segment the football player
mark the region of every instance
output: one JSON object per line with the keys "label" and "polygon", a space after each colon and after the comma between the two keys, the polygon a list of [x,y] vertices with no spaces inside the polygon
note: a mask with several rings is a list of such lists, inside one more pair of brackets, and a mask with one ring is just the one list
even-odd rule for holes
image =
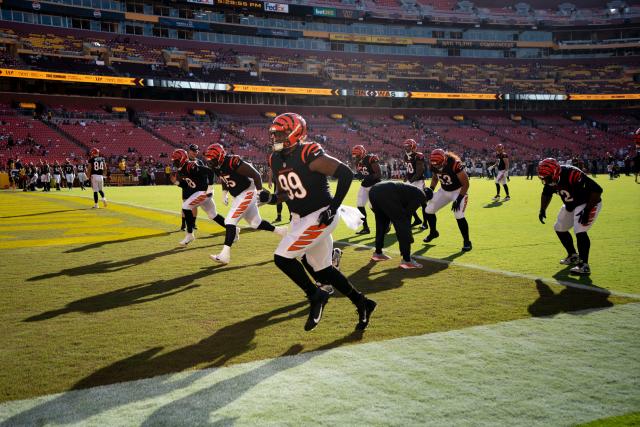
{"label": "football player", "polygon": [[105,176],[107,166],[105,158],[101,156],[99,150],[96,148],[91,148],[89,155],[89,164],[88,171],[93,191],[94,209],[98,209],[98,193],[100,194],[104,207],[107,207],[107,201],[103,190],[104,186],[104,174]]}
{"label": "football player", "polygon": [[53,177],[55,181],[56,185],[56,189],[57,191],[61,191],[61,186],[60,188],[61,180],[62,168],[57,160],[56,159],[52,168],[53,170]]}
{"label": "football player", "polygon": [[636,152],[634,157],[633,160],[633,167],[635,178],[635,182],[638,183],[638,176],[640,173],[640,128],[639,128],[635,131],[634,135],[634,139]]}
{"label": "football player", "polygon": [[[599,185],[580,170],[572,166],[561,165],[555,158],[546,158],[538,164],[538,175],[544,184],[539,215],[540,222],[545,224],[546,210],[554,193],[558,194],[564,203],[559,212],[554,227],[557,235],[567,252],[567,257],[561,260],[560,264],[573,266],[570,270],[571,274],[584,275],[590,275],[590,268],[588,262],[590,246],[590,240],[587,233],[595,221],[602,207],[601,195],[603,191]],[[573,240],[569,230],[573,227],[578,247],[577,254],[573,244]]]}
{"label": "football player", "polygon": [[184,239],[178,243],[184,247],[195,240],[194,229],[195,218],[192,210],[202,206],[209,218],[225,228],[224,221],[224,217],[217,213],[212,193],[208,192],[209,183],[213,181],[213,173],[210,168],[203,165],[199,165],[196,161],[190,161],[186,150],[182,149],[175,149],[171,156],[171,160],[173,164],[177,169],[177,174],[172,174],[170,177],[171,182],[181,187],[183,200],[182,209],[185,218],[186,226],[186,234]]}
{"label": "football player", "polygon": [[80,158],[76,160],[77,164],[76,165],[77,176],[79,181],[80,186],[83,191],[85,190],[85,183],[87,179],[86,170],[86,165],[84,161]]}
{"label": "football player", "polygon": [[496,164],[497,174],[495,179],[496,191],[496,195],[492,200],[497,202],[500,198],[500,185],[502,184],[504,188],[506,195],[502,201],[510,201],[509,189],[507,183],[509,167],[509,159],[508,155],[504,152],[504,148],[503,144],[498,144],[496,147]]}
{"label": "football player", "polygon": [[[406,175],[405,180],[417,188],[422,190],[424,187],[424,174],[425,170],[424,157],[423,153],[417,151],[417,144],[415,140],[411,139],[407,139],[403,143],[405,151],[404,159],[406,167]],[[423,230],[428,228],[425,211],[426,204],[421,207],[423,218],[421,221],[416,211],[413,215],[414,219],[411,227],[421,225]]]}
{"label": "football player", "polygon": [[262,181],[259,173],[251,164],[244,162],[238,155],[228,155],[221,144],[215,143],[206,148],[204,157],[208,162],[208,166],[218,175],[224,186],[234,198],[229,211],[224,221],[226,233],[223,249],[218,255],[210,255],[211,259],[222,264],[230,263],[231,247],[236,238],[238,228],[237,225],[242,218],[249,223],[252,228],[274,232],[283,237],[286,233],[286,227],[276,227],[261,218],[257,205],[259,191],[262,191]]}
{"label": "football player", "polygon": [[[307,126],[303,117],[295,113],[285,113],[275,117],[269,129],[272,151],[268,162],[276,180],[278,192],[274,195],[263,189],[260,195],[260,202],[273,204],[285,200],[293,217],[289,230],[275,250],[274,263],[305,292],[310,304],[310,312],[304,329],[309,331],[315,328],[321,320],[324,307],[329,298],[330,293],[316,285],[308,276],[304,266],[297,258],[304,256],[316,282],[328,284],[348,297],[356,307],[358,314],[357,330],[365,330],[377,304],[357,290],[341,272],[332,265],[333,241],[331,233],[338,224],[337,211],[348,192],[354,175],[345,164],[326,154],[319,144],[305,141],[307,134]],[[337,188],[333,197],[329,190],[328,175],[338,179]]]}
{"label": "football player", "polygon": [[440,236],[436,227],[437,219],[435,213],[443,207],[451,202],[453,212],[463,239],[462,251],[469,251],[473,248],[469,236],[469,226],[464,214],[468,200],[469,179],[464,166],[459,157],[454,152],[446,152],[441,149],[434,149],[430,155],[430,163],[433,174],[430,184],[430,189],[434,191],[439,181],[441,187],[427,204],[426,213],[430,228],[430,233],[423,241],[427,243]]}
{"label": "football player", "polygon": [[40,180],[43,186],[43,192],[49,192],[51,185],[50,180],[51,182],[51,170],[47,159],[44,162],[40,159]]}
{"label": "football player", "polygon": [[[196,144],[190,144],[186,150],[188,155],[189,161],[194,161],[200,166],[206,166],[202,159],[198,158],[199,150],[199,146]],[[185,219],[184,212],[181,211],[181,226],[180,230],[185,231],[186,224]],[[197,229],[196,221],[197,219],[197,213],[198,209],[194,208],[192,211],[194,219],[193,229]],[[214,178],[212,174],[209,184],[212,185]],[[183,196],[182,202],[184,203],[185,199]]]}
{"label": "football player", "polygon": [[377,261],[383,261],[391,258],[383,253],[384,239],[392,222],[395,229],[402,259],[399,268],[410,269],[422,268],[422,265],[411,258],[411,244],[414,240],[411,231],[411,219],[414,212],[434,195],[430,189],[420,189],[408,184],[392,181],[378,182],[371,188],[369,195],[376,222],[375,252],[370,260]]}
{"label": "football player", "polygon": [[74,171],[74,167],[71,163],[69,159],[66,159],[65,163],[62,168],[65,175],[65,179],[68,189],[71,190],[73,186],[74,178],[75,180]]}
{"label": "football player", "polygon": [[373,185],[381,181],[381,172],[378,157],[374,154],[367,152],[363,145],[357,145],[352,148],[352,155],[358,175],[363,177],[361,185],[357,197],[357,208],[363,215],[363,228],[355,234],[369,234],[370,230],[367,222],[366,205],[369,200],[369,191]]}

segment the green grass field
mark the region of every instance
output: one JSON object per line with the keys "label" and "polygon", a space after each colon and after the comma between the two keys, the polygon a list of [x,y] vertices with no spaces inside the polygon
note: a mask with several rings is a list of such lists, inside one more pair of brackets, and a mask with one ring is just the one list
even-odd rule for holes
{"label": "green grass field", "polygon": [[[449,206],[438,213],[439,238],[428,245],[421,242],[427,232],[416,232],[413,252],[422,257],[423,270],[404,271],[398,268],[399,257],[392,233],[388,240],[392,261],[369,263],[374,236],[358,236],[341,224],[333,237],[344,250],[342,269],[354,284],[380,304],[365,334],[352,333],[357,319],[353,306],[342,296],[331,299],[320,326],[310,334],[303,331],[307,305],[300,290],[273,265],[272,257],[279,238],[272,233],[243,230],[228,266],[215,265],[207,255],[218,252],[224,239],[222,229],[199,214],[197,240],[186,248],[179,248],[179,191],[173,187],[106,188],[109,208],[92,210],[91,192],[0,193],[0,327],[2,343],[0,362],[0,420],[8,425],[55,424],[136,425],[265,424],[505,424],[570,425],[602,419],[596,425],[634,424],[640,409],[640,372],[638,322],[640,291],[636,250],[640,245],[640,187],[630,178],[597,180],[604,187],[603,208],[591,232],[591,277],[574,279],[557,261],[565,255],[552,226],[561,201],[554,197],[545,226],[537,220],[541,183],[517,177],[510,180],[511,202],[490,203],[495,190],[492,180],[472,179],[467,213],[474,250],[460,253],[462,242]],[[268,205],[260,209],[264,219],[275,219],[275,208]],[[548,398],[535,406],[530,390],[537,390]],[[359,184],[355,182],[345,203],[353,206]],[[314,378],[319,389],[310,391],[300,378]],[[374,372],[376,380],[355,381]],[[216,191],[218,210],[227,212]],[[346,403],[351,399],[362,403],[357,409]],[[354,400],[360,386],[366,393]],[[323,405],[311,405],[319,397]]]}

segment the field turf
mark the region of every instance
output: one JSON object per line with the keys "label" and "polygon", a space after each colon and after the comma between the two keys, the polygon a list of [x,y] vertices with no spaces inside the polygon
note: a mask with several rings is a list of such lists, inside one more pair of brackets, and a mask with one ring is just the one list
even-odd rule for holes
{"label": "field turf", "polygon": [[[572,424],[595,421],[593,425],[616,425],[637,422],[640,401],[638,312],[640,288],[637,252],[640,242],[640,186],[627,176],[611,182],[604,176],[597,180],[604,187],[603,208],[591,232],[591,277],[573,278],[557,261],[565,255],[552,226],[561,201],[554,197],[545,226],[537,222],[541,184],[517,176],[510,181],[512,201],[492,204],[493,181],[472,178],[467,214],[474,250],[461,253],[462,242],[449,206],[438,212],[439,237],[430,244],[421,243],[427,232],[416,230],[413,251],[424,265],[423,270],[403,271],[398,268],[399,257],[393,233],[388,237],[390,262],[369,263],[374,235],[358,236],[341,224],[333,236],[344,252],[341,269],[355,285],[380,304],[365,334],[352,333],[357,318],[353,306],[343,296],[331,299],[319,328],[310,333],[302,331],[308,308],[301,291],[272,264],[278,237],[270,232],[243,230],[233,249],[230,266],[215,265],[207,255],[219,252],[224,239],[222,229],[199,213],[197,240],[186,248],[179,248],[179,191],[173,187],[106,188],[109,207],[93,210],[90,191],[40,193],[0,192],[0,336],[3,342],[0,358],[0,421],[12,425],[49,423],[128,424],[170,424],[267,424],[429,424],[421,393],[437,400],[447,392],[431,385],[413,384],[413,394],[370,418],[352,418],[355,413],[340,399],[328,399],[330,418],[313,419],[314,405],[295,401],[296,393],[263,396],[251,411],[231,409],[243,399],[208,405],[212,387],[201,386],[183,404],[202,407],[202,419],[176,418],[182,397],[169,395],[199,371],[217,385],[216,392],[232,393],[239,386],[243,396],[259,392],[278,376],[264,366],[287,366],[286,373],[313,366],[325,357],[337,366],[324,372],[328,392],[350,396],[359,389],[344,379],[344,371],[375,371],[380,383],[369,384],[371,399],[360,398],[367,407],[383,406],[371,390],[402,396],[407,373],[414,379],[427,374],[408,362],[406,371],[394,355],[412,347],[423,363],[443,363],[440,381],[482,382],[487,397],[504,386],[511,399],[494,401],[497,413],[473,414],[463,394],[456,405],[430,421],[467,425],[486,418],[488,424]],[[542,374],[556,345],[567,345],[562,373],[585,387],[599,387],[588,397],[607,410],[589,412],[566,389],[557,388],[558,407],[547,402],[548,414],[535,422],[536,411],[523,409],[531,400],[524,391],[534,387],[555,387],[553,378]],[[100,401],[105,392],[93,391],[81,400],[45,405],[39,400],[10,401],[155,377],[165,374],[179,385],[153,391],[140,398]],[[524,356],[517,354],[528,341],[517,341],[539,327],[544,328]],[[512,367],[515,375],[532,376],[526,387],[508,389]],[[477,347],[464,348],[469,334],[488,334]],[[275,219],[275,208],[267,205],[260,210],[266,220]],[[121,406],[130,408],[126,418],[109,418]],[[353,206],[359,184],[355,182],[345,203]],[[353,352],[359,362],[346,363],[339,351]],[[272,384],[273,393],[286,393],[290,378],[283,384]],[[257,411],[273,401],[278,399],[280,411]],[[231,382],[224,372],[234,372],[249,382]],[[95,400],[87,414],[80,408],[85,399]],[[428,339],[439,343],[439,351],[423,347]],[[217,209],[227,212],[217,188]],[[487,364],[464,364],[476,355]],[[460,372],[449,361],[461,359]],[[530,323],[538,318],[549,319],[550,323]],[[237,371],[210,370],[221,366]],[[612,404],[627,397],[625,405]],[[117,385],[135,391],[137,386]],[[492,343],[489,337],[506,338]]]}

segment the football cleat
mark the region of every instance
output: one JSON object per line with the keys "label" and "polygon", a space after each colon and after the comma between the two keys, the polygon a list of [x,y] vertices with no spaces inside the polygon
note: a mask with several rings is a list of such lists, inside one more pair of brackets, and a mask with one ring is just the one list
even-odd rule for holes
{"label": "football cleat", "polygon": [[104,207],[106,208],[107,206],[107,202],[106,198],[103,198],[102,201]]}
{"label": "football cleat", "polygon": [[591,271],[589,266],[586,262],[576,266],[570,269],[570,273],[572,274],[579,275],[590,275]]}
{"label": "football cleat", "polygon": [[226,257],[221,253],[222,254],[214,255],[213,254],[209,256],[212,260],[218,263],[225,265],[229,263],[230,261],[230,256],[226,256]]}
{"label": "football cleat", "polygon": [[377,254],[379,253],[374,253],[371,258],[371,260],[376,262],[385,261],[391,259],[391,257],[383,253]]}
{"label": "football cleat", "polygon": [[510,196],[507,196],[503,198],[502,201],[504,202],[509,201],[511,200]]}
{"label": "football cleat", "polygon": [[339,248],[334,248],[332,252],[332,266],[335,268],[339,270],[340,268],[340,264],[343,253],[343,251]]}
{"label": "football cleat", "polygon": [[282,220],[281,216],[277,216],[275,220],[273,221],[277,223],[282,221]]}
{"label": "football cleat", "polygon": [[92,208],[93,209],[98,209],[99,207],[97,203],[95,203]]}
{"label": "football cleat", "polygon": [[238,241],[239,241],[239,236],[241,228],[240,227],[236,227],[236,233],[234,239],[234,243]]}
{"label": "football cleat", "polygon": [[427,222],[423,222],[423,223],[420,228],[422,229],[420,230],[427,230],[429,227]]}
{"label": "football cleat", "polygon": [[495,202],[500,200],[500,196],[499,195],[495,195],[497,196],[494,196],[491,200]]}
{"label": "football cleat", "polygon": [[357,232],[355,234],[362,235],[370,234],[370,229],[368,228],[364,228]]}
{"label": "football cleat", "polygon": [[461,250],[464,252],[467,252],[472,250],[472,245],[471,241],[465,241]]}
{"label": "football cleat", "polygon": [[415,259],[411,259],[411,261],[403,261],[399,266],[400,268],[405,269],[419,269],[423,267],[422,264],[418,263]]}
{"label": "football cleat", "polygon": [[355,328],[358,331],[362,331],[366,329],[370,320],[371,316],[377,305],[375,301],[369,299],[363,296],[361,301],[356,305],[358,316],[358,322]]}
{"label": "football cleat", "polygon": [[183,246],[187,246],[187,245],[195,240],[195,235],[192,233],[188,233],[184,236],[186,237],[178,243]]}
{"label": "football cleat", "polygon": [[560,259],[560,264],[563,265],[576,265],[581,263],[581,261],[578,254],[572,254],[565,258],[561,260]]}
{"label": "football cleat", "polygon": [[435,239],[435,238],[439,237],[439,232],[437,231],[432,231],[430,234],[423,239],[423,242],[428,243]]}
{"label": "football cleat", "polygon": [[422,224],[422,221],[420,219],[416,219],[411,225],[411,227],[414,227]]}
{"label": "football cleat", "polygon": [[322,289],[318,288],[313,296],[309,298],[310,306],[310,310],[309,315],[304,327],[305,331],[310,331],[316,328],[320,321],[323,313],[324,307],[329,300],[330,294]]}
{"label": "football cleat", "polygon": [[334,289],[332,285],[328,284],[324,284],[317,282],[316,281],[316,286],[320,289],[326,292],[331,295],[335,294],[334,293]]}
{"label": "football cleat", "polygon": [[276,228],[275,226],[274,233],[282,237],[284,237],[286,236],[288,232],[288,228],[283,226],[277,226]]}

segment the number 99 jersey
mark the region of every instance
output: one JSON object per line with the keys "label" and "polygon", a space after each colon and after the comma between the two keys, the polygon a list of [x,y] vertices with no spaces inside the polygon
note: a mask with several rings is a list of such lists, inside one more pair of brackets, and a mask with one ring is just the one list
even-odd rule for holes
{"label": "number 99 jersey", "polygon": [[290,211],[303,217],[330,204],[332,197],[330,193],[327,176],[309,169],[309,164],[325,154],[321,146],[315,142],[298,144],[290,153],[285,154],[281,152],[273,153],[269,156],[269,165],[273,172],[279,192],[286,192],[289,198],[287,204]]}

